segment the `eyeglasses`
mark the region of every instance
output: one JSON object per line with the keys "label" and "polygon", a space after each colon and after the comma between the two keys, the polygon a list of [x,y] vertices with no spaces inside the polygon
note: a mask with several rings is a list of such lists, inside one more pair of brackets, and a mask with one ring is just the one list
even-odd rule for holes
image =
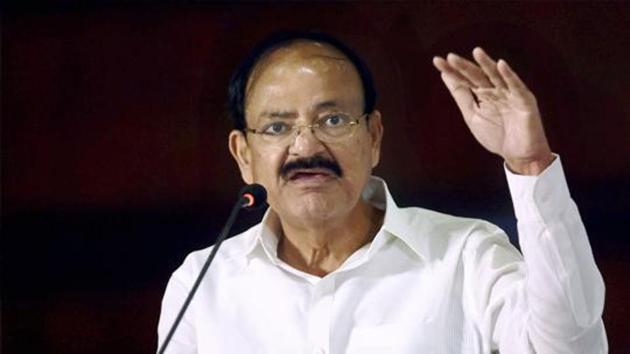
{"label": "eyeglasses", "polygon": [[368,115],[367,113],[353,119],[349,114],[335,112],[327,114],[317,119],[313,124],[305,125],[297,125],[283,120],[273,121],[264,125],[259,129],[244,128],[245,132],[256,134],[265,141],[272,144],[285,144],[295,138],[302,128],[310,129],[314,136],[322,142],[329,143],[335,143],[352,137],[354,134],[359,123],[362,118]]}

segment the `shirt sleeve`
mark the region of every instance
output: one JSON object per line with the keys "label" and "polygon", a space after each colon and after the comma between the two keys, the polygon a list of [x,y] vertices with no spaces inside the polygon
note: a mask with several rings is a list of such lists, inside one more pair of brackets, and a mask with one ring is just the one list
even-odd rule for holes
{"label": "shirt sleeve", "polygon": [[[158,348],[162,345],[182,306],[190,290],[193,279],[193,273],[185,266],[190,259],[187,259],[182,267],[173,273],[168,283],[163,297],[161,311],[158,326]],[[191,304],[181,321],[170,342],[165,353],[189,354],[193,354],[197,353],[196,340],[196,336],[192,320],[191,310],[192,304]],[[189,254],[188,258],[192,257]]]}
{"label": "shirt sleeve", "polygon": [[518,224],[519,242],[524,260],[522,281],[505,292],[507,297],[519,298],[513,301],[503,301],[502,304],[519,303],[514,306],[506,306],[489,318],[496,320],[492,333],[493,341],[501,353],[516,352],[513,346],[527,345],[527,351],[538,353],[604,353],[608,351],[606,337],[601,317],[604,304],[604,284],[593,257],[586,232],[577,208],[570,195],[558,155],[549,167],[538,176],[526,176],[514,174],[504,166]]}

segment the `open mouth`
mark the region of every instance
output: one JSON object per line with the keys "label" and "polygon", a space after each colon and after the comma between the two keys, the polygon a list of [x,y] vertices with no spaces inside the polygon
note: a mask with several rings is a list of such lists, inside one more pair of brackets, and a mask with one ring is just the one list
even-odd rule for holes
{"label": "open mouth", "polygon": [[335,174],[331,171],[327,169],[317,168],[313,169],[297,169],[290,172],[287,176],[288,180],[293,181],[309,180],[324,179],[335,177]]}
{"label": "open mouth", "polygon": [[286,182],[295,182],[306,183],[310,185],[324,183],[335,179],[342,176],[342,171],[337,162],[332,159],[318,155],[306,158],[302,158],[288,162],[279,169],[279,173]]}

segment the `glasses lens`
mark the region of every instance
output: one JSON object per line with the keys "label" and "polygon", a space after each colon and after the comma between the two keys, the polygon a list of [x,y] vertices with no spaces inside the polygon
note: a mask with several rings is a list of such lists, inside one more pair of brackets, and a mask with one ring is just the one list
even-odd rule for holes
{"label": "glasses lens", "polygon": [[275,145],[283,145],[293,140],[299,134],[304,134],[306,129],[310,129],[315,137],[322,142],[338,142],[345,139],[351,138],[356,130],[356,126],[359,124],[358,119],[351,120],[345,116],[343,120],[330,122],[323,120],[312,126],[292,127],[279,134],[257,134],[264,142]]}
{"label": "glasses lens", "polygon": [[336,141],[347,138],[352,134],[354,125],[345,124],[333,126],[323,125],[318,127],[318,129],[315,129],[315,133],[316,137],[323,141]]}
{"label": "glasses lens", "polygon": [[295,137],[295,131],[289,131],[283,134],[274,135],[266,134],[261,134],[260,137],[267,143],[277,145],[285,144],[288,141]]}

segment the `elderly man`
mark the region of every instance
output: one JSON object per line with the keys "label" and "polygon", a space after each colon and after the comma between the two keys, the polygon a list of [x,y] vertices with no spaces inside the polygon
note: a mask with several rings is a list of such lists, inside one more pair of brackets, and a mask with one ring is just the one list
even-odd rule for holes
{"label": "elderly man", "polygon": [[[534,96],[504,60],[495,61],[478,47],[473,52],[474,62],[453,54],[433,60],[473,135],[489,151],[502,156],[517,218],[522,256],[510,243],[502,230],[484,221],[454,217],[418,208],[398,208],[384,181],[370,174],[379,161],[383,126],[380,112],[374,108],[376,96],[368,68],[354,52],[332,37],[319,33],[287,33],[269,39],[256,48],[237,70],[230,84],[230,105],[236,128],[229,134],[229,148],[246,183],[259,183],[267,189],[269,208],[260,224],[224,243],[167,350],[172,353],[528,353],[605,353],[608,349],[601,317],[604,299],[604,284],[595,264],[581,220],[568,191],[558,156],[550,152]],[[164,337],[210,250],[194,251],[172,277],[166,289],[159,326],[160,340]]]}

